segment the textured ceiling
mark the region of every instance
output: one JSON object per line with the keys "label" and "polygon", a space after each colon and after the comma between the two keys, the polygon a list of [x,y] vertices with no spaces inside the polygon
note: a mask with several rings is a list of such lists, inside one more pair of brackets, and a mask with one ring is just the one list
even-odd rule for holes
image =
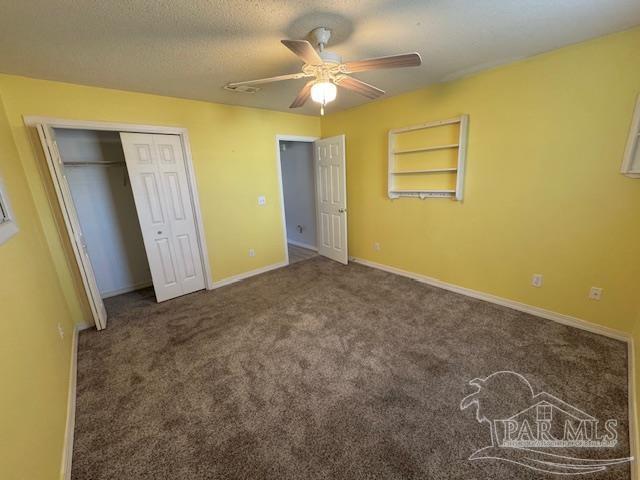
{"label": "textured ceiling", "polygon": [[[300,71],[300,62],[278,41],[283,38],[304,38],[315,26],[327,26],[334,31],[328,50],[337,52],[346,60],[416,51],[422,55],[423,67],[354,74],[393,95],[587,39],[628,28],[640,24],[640,0],[396,0],[254,1],[156,0],[0,0],[0,72],[98,86],[287,111],[304,79],[266,85],[255,95],[222,90],[225,83]],[[368,101],[357,94],[341,90],[329,111],[347,108]],[[318,114],[318,108],[310,102],[301,113]]]}

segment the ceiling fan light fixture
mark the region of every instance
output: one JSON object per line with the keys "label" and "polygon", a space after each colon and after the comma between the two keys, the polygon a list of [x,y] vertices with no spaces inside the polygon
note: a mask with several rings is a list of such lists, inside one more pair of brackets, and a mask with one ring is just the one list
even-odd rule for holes
{"label": "ceiling fan light fixture", "polygon": [[314,84],[311,88],[311,97],[314,102],[324,105],[333,101],[336,99],[337,91],[337,87],[332,82],[328,81],[321,81]]}

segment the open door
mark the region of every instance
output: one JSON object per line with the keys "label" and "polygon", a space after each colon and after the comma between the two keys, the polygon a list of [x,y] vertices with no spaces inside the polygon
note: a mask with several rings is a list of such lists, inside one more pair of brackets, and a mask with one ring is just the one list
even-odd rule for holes
{"label": "open door", "polygon": [[318,251],[319,254],[344,264],[348,264],[347,233],[346,182],[345,149],[345,135],[316,140],[314,147],[314,159],[316,166],[316,196]]}
{"label": "open door", "polygon": [[69,187],[64,172],[62,160],[58,150],[53,129],[47,125],[39,124],[37,129],[58,199],[76,261],[79,267],[81,278],[90,306],[97,330],[106,329],[107,319],[107,313],[99,291],[82,232]]}

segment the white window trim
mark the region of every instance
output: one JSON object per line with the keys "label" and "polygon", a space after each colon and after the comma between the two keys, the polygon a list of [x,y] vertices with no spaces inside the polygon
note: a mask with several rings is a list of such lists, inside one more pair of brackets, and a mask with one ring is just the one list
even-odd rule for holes
{"label": "white window trim", "polygon": [[19,231],[8,198],[3,180],[0,177],[0,202],[8,220],[0,223],[0,245],[4,244],[7,241]]}
{"label": "white window trim", "polygon": [[626,146],[621,170],[622,174],[632,178],[640,178],[640,165],[634,165],[634,160],[637,149],[640,149],[640,96],[639,94],[636,104],[631,124],[629,135]]}

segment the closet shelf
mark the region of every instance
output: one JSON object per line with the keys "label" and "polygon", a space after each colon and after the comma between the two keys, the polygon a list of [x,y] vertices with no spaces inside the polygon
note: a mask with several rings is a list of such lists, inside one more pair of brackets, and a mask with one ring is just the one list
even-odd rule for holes
{"label": "closet shelf", "polygon": [[116,165],[120,165],[124,166],[126,162],[122,161],[100,161],[96,162],[80,161],[72,161],[70,162],[64,162],[63,165],[66,166],[98,166],[105,165],[103,166]]}
{"label": "closet shelf", "polygon": [[442,173],[452,172],[456,172],[459,170],[456,168],[438,168],[434,169],[414,170],[398,171],[389,172],[393,175],[418,174]]}
{"label": "closet shelf", "polygon": [[406,154],[431,151],[458,148],[460,144],[448,144],[446,145],[434,146],[402,150],[395,150],[393,153],[397,155],[400,154]]}

